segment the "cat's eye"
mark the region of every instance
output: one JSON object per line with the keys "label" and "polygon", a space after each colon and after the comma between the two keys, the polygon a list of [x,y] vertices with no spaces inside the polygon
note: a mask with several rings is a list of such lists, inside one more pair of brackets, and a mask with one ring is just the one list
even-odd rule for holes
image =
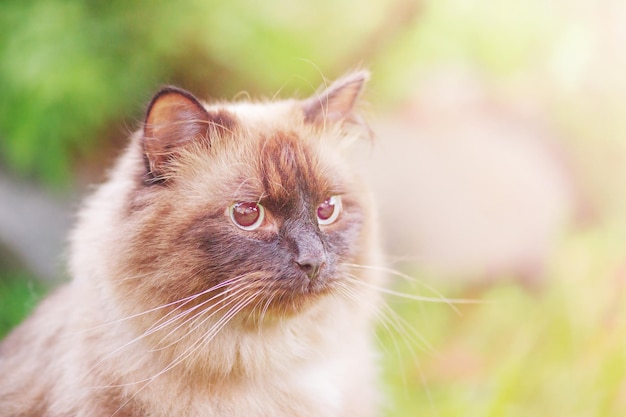
{"label": "cat's eye", "polygon": [[319,225],[328,225],[334,223],[337,219],[341,211],[342,206],[340,196],[331,196],[322,203],[317,207],[317,217]]}
{"label": "cat's eye", "polygon": [[230,217],[234,224],[240,228],[247,231],[255,230],[262,225],[265,217],[265,209],[261,204],[254,202],[239,202],[229,206],[229,211]]}

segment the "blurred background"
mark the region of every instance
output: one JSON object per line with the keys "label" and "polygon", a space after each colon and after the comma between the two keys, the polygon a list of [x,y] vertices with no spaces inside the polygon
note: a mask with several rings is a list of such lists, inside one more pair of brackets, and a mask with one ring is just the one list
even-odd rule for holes
{"label": "blurred background", "polygon": [[161,84],[175,84],[206,98],[310,96],[323,82],[364,66],[373,71],[363,107],[377,139],[360,151],[357,163],[377,195],[383,235],[393,273],[390,287],[408,294],[474,300],[470,303],[426,303],[388,295],[389,309],[381,309],[379,336],[388,401],[387,416],[626,416],[626,3],[622,0],[400,0],[291,2],[287,1],[81,1],[3,1],[0,5],[0,337],[21,320],[44,294],[66,279],[64,264],[65,237],[82,196],[99,180],[141,121],[146,103]]}

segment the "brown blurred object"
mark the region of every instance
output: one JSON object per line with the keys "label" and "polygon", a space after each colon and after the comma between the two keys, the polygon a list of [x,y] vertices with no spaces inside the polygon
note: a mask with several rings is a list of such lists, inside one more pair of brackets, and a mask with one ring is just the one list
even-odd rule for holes
{"label": "brown blurred object", "polygon": [[584,209],[573,172],[568,167],[567,156],[556,137],[537,115],[528,114],[524,106],[504,105],[489,97],[480,79],[467,73],[440,71],[425,82],[409,102],[374,126],[378,139],[372,158],[373,167],[367,174],[376,191],[384,233],[391,258],[414,259],[418,267],[449,275],[491,280],[499,276],[517,277],[530,284],[539,279],[552,249],[565,225]]}

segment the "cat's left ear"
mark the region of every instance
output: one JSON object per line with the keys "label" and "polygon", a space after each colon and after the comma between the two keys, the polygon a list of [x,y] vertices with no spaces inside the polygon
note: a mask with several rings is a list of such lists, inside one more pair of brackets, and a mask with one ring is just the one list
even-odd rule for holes
{"label": "cat's left ear", "polygon": [[323,91],[305,100],[302,104],[302,108],[304,113],[305,121],[312,123],[322,123],[326,121],[337,122],[355,119],[353,112],[355,106],[366,82],[369,78],[369,72],[365,70],[355,72],[337,80]]}
{"label": "cat's left ear", "polygon": [[182,146],[192,142],[204,142],[209,145],[210,116],[204,107],[190,92],[174,87],[165,87],[154,96],[148,107],[143,132],[142,144],[149,177],[153,180],[158,181],[166,178],[172,161],[175,160]]}

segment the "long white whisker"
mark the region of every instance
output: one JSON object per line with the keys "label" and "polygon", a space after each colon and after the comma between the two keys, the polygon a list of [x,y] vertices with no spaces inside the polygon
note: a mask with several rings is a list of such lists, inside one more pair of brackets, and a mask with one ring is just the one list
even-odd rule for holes
{"label": "long white whisker", "polygon": [[[235,302],[233,307],[223,316],[218,319],[218,320],[204,336],[193,343],[174,360],[160,372],[147,380],[150,381],[167,372],[190,356],[202,345],[209,343],[224,327],[236,314],[248,305],[252,300],[258,296],[259,292],[256,292],[242,300]],[[208,317],[202,320],[196,327],[206,322],[210,318]]]}
{"label": "long white whisker", "polygon": [[[174,333],[183,326],[194,320],[198,317],[211,311],[207,318],[200,323],[193,326],[184,334],[174,341],[173,341],[162,347],[151,349],[151,351],[156,351],[165,349],[179,342],[193,332],[204,322],[211,317],[232,304],[233,303],[223,303],[228,300],[229,300],[247,290],[249,286],[242,285],[233,292],[229,293],[227,296],[220,300],[219,304],[213,305],[208,309],[203,310],[188,318],[178,325],[162,338],[162,341]],[[186,314],[201,307],[215,298],[220,296],[223,294],[220,294],[212,298],[201,303],[193,308],[188,310]],[[218,305],[222,305],[220,307],[212,311],[211,310]]]}
{"label": "long white whisker", "polygon": [[[378,308],[374,305],[370,303],[364,304],[352,290],[350,287],[344,285],[340,285],[337,287],[340,294],[341,294],[358,305],[366,307],[370,313],[374,316],[389,335],[394,345],[397,357],[401,359],[400,349],[394,337],[393,339],[393,332],[388,326],[386,318]],[[376,332],[374,335],[378,341],[379,345],[383,347],[386,351],[386,346],[380,338]]]}
{"label": "long white whisker", "polygon": [[[139,313],[133,314],[129,316],[116,320],[101,324],[82,330],[84,332],[89,332],[104,327],[113,325],[145,315],[182,303],[182,305],[178,307],[174,311],[183,306],[187,303],[205,294],[223,287],[229,285],[232,280],[228,280],[219,283],[216,285],[200,292],[181,299],[164,304]],[[159,321],[162,320],[170,314],[173,314],[170,312],[163,317]],[[158,321],[153,324],[158,324]]]}
{"label": "long white whisker", "polygon": [[460,314],[459,310],[454,306],[453,302],[460,303],[474,303],[474,300],[451,300],[442,296],[442,298],[429,297],[410,294],[405,293],[389,289],[365,282],[360,280],[353,276],[349,276],[349,281],[356,284],[372,289],[378,292],[395,296],[401,298],[417,301],[422,301],[436,303],[443,303],[448,305],[455,313]]}
{"label": "long white whisker", "polygon": [[[178,302],[185,301],[183,304],[167,314],[156,322],[149,328],[140,335],[110,352],[94,364],[88,371],[88,373],[92,372],[95,369],[103,362],[118,352],[146,337],[166,327],[172,323],[187,315],[196,308],[213,300],[221,295],[221,294],[216,295],[205,301],[198,306],[194,306],[194,308],[186,310],[177,314],[166,321],[159,324],[165,317],[177,310],[187,303],[203,295],[227,285],[231,284],[241,277],[236,277],[235,279],[227,280],[208,289],[178,301]],[[130,317],[140,316],[149,312],[160,310],[162,306],[159,307]],[[222,293],[222,294],[231,290],[232,286]],[[176,304],[177,302],[168,304],[171,305]],[[124,319],[118,321],[124,321]]]}
{"label": "long white whisker", "polygon": [[437,298],[420,296],[413,296],[396,292],[392,290],[386,290],[387,293],[401,297],[413,299],[420,301],[438,302],[447,304],[458,313],[458,310],[451,304],[485,304],[484,300],[450,298],[445,296],[434,288],[424,283],[419,281],[413,277],[391,268],[376,266],[345,263],[345,266],[352,268],[378,271],[397,276],[406,280],[409,282],[417,284],[430,291],[437,296]]}
{"label": "long white whisker", "polygon": [[393,309],[388,304],[384,303],[382,308],[392,317],[397,326],[398,331],[415,345],[420,347],[427,352],[436,353],[436,349],[426,340],[422,334],[421,334]]}
{"label": "long white whisker", "polygon": [[[394,331],[400,336],[412,359],[414,364],[420,375],[423,384],[427,391],[428,391],[424,373],[420,362],[414,349],[414,345],[411,342],[415,343],[413,338],[409,335],[405,327],[398,321],[399,317],[396,312],[392,310],[389,306],[383,303],[383,307],[392,314],[389,317],[385,312],[374,305],[368,306],[373,310],[376,317],[379,318],[379,322],[383,327],[390,338],[394,348],[396,356],[399,362],[403,360],[399,344],[394,336]],[[408,397],[408,379],[404,366],[400,371],[400,376],[405,393]],[[362,300],[359,300],[357,295],[352,294],[351,298],[360,305],[363,305]],[[376,334],[376,336],[381,346],[386,350],[385,345]],[[346,286],[345,291],[352,292],[350,288]]]}
{"label": "long white whisker", "polygon": [[[393,334],[393,330],[400,336],[412,359],[415,366],[419,373],[423,385],[430,400],[431,404],[433,404],[430,391],[419,359],[413,346],[418,346],[431,352],[436,352],[434,348],[425,339],[421,334],[410,325],[386,303],[382,303],[382,310],[375,305],[370,305],[369,302],[366,306],[374,313],[375,317],[379,318],[379,322],[390,337],[395,349],[397,358],[400,361],[402,357],[399,346]],[[360,300],[350,287],[343,282],[339,288],[344,289],[343,293],[360,305],[363,305],[363,300]],[[400,375],[406,395],[408,396],[407,388],[408,386],[407,377],[403,367]],[[348,282],[354,282],[355,278],[351,277]],[[384,343],[380,343],[384,348]]]}
{"label": "long white whisker", "polygon": [[152,377],[126,384],[110,385],[107,387],[121,387],[134,385],[144,383],[142,387],[125,401],[113,414],[111,417],[115,416],[118,412],[122,410],[125,405],[138,395],[152,382],[157,378],[172,369],[190,356],[198,349],[202,346],[210,342],[233,317],[250,303],[254,298],[258,296],[259,292],[255,292],[244,300],[240,300],[227,314],[218,321],[204,337],[198,340],[191,345],[161,371]]}

